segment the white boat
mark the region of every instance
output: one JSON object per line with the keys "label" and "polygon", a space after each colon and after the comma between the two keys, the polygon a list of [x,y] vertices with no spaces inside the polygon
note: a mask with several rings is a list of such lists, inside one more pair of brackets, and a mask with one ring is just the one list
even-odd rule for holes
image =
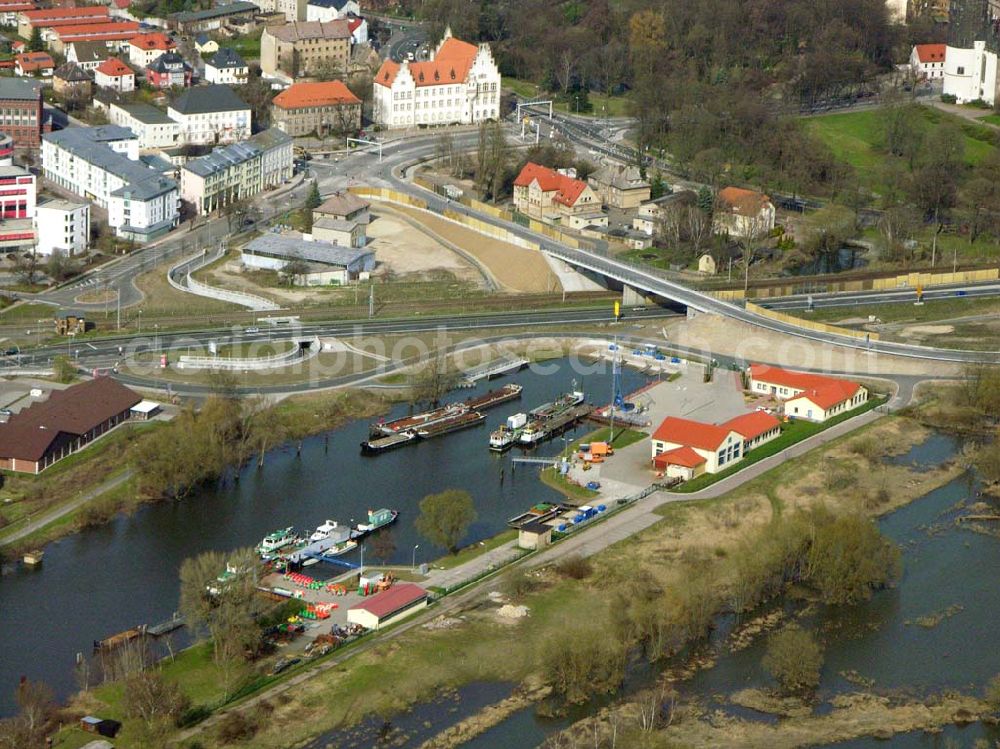
{"label": "white boat", "polygon": [[317,527],[316,531],[310,536],[310,541],[315,542],[324,540],[330,537],[338,527],[338,522],[327,519],[324,523]]}
{"label": "white boat", "polygon": [[515,442],[517,436],[517,432],[506,427],[506,425],[502,425],[497,429],[491,432],[489,442],[489,449],[495,451],[503,451],[512,446]]}
{"label": "white boat", "polygon": [[271,533],[264,537],[257,548],[258,553],[265,559],[270,557],[280,550],[297,542],[298,538],[291,526]]}

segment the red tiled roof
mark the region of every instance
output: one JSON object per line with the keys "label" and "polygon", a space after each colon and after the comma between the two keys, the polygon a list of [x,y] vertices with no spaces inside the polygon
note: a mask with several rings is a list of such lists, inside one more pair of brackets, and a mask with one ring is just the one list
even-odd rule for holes
{"label": "red tiled roof", "polygon": [[920,63],[943,62],[946,56],[946,44],[917,44],[915,48]]}
{"label": "red tiled roof", "polygon": [[721,426],[737,432],[746,440],[752,440],[780,426],[780,422],[775,416],[764,411],[755,411],[746,413],[724,422]]}
{"label": "red tiled roof", "polygon": [[727,187],[719,191],[718,196],[719,202],[730,208],[735,213],[746,216],[757,216],[762,208],[770,199],[767,195],[750,190],[734,187]]}
{"label": "red tiled roof", "polygon": [[427,596],[427,592],[417,585],[410,583],[397,583],[388,590],[374,595],[359,603],[351,606],[349,610],[359,609],[367,611],[381,619]]}
{"label": "red tiled roof", "polygon": [[34,404],[10,417],[6,424],[0,425],[0,457],[34,461],[41,459],[61,432],[76,437],[83,435],[114,416],[128,410],[141,401],[141,397],[133,391],[109,377],[100,377],[60,391],[52,391],[47,401]]}
{"label": "red tiled roof", "polygon": [[16,55],[15,60],[17,65],[22,71],[31,72],[46,68],[53,68],[55,65],[53,58],[47,53],[43,52],[27,52]]}
{"label": "red tiled roof", "polygon": [[[408,69],[417,87],[450,84],[464,82],[478,51],[478,46],[453,38],[448,38],[441,46],[433,60],[425,62],[407,62]],[[387,59],[383,63],[374,80],[376,84],[390,87],[401,67],[400,64]]]}
{"label": "red tiled roof", "polygon": [[119,59],[115,57],[109,57],[96,68],[96,70],[107,76],[114,77],[119,77],[134,74],[134,71],[127,65]]}
{"label": "red tiled roof", "polygon": [[676,417],[667,417],[653,434],[652,439],[711,451],[715,451],[726,439],[731,430],[727,427],[703,423]]}
{"label": "red tiled roof", "polygon": [[825,409],[851,398],[861,386],[857,382],[810,373],[798,372],[762,364],[751,364],[750,370],[751,378],[763,382],[803,391],[800,395],[806,397],[815,404]]}
{"label": "red tiled roof", "polygon": [[274,98],[273,103],[277,106],[284,109],[292,109],[311,106],[324,106],[341,104],[346,105],[358,104],[362,102],[348,88],[342,81],[330,81],[328,82],[303,82],[294,84],[280,93]]}
{"label": "red tiled roof", "polygon": [[514,185],[521,187],[528,187],[536,179],[542,192],[558,192],[553,200],[568,206],[573,206],[587,186],[585,182],[564,175],[555,170],[528,161],[515,180]]}
{"label": "red tiled roof", "polygon": [[683,446],[657,455],[654,459],[654,464],[661,467],[669,465],[677,465],[693,469],[705,463],[706,459],[701,456],[688,446]]}
{"label": "red tiled roof", "polygon": [[364,19],[356,16],[351,15],[346,19],[348,22],[348,27],[352,34],[359,28],[364,21]]}
{"label": "red tiled roof", "polygon": [[138,35],[139,26],[137,22],[126,21],[95,24],[69,26],[56,29],[56,33],[61,41],[72,36],[77,41],[86,40],[89,36],[90,40],[127,39]]}
{"label": "red tiled roof", "polygon": [[100,6],[85,6],[74,8],[55,8],[25,11],[21,14],[30,22],[94,16],[108,16],[107,8]]}
{"label": "red tiled roof", "polygon": [[163,33],[154,32],[152,33],[140,34],[132,38],[129,43],[131,45],[147,51],[152,50],[161,50],[166,51],[174,49],[176,46],[174,42]]}

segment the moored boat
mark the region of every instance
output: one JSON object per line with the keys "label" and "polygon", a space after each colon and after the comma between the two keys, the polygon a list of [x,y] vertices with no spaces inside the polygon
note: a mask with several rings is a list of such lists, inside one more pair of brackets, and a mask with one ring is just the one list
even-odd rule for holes
{"label": "moored boat", "polygon": [[368,510],[367,517],[367,523],[359,523],[352,534],[352,538],[360,538],[372,533],[381,528],[391,524],[397,520],[399,514],[397,510],[393,510],[385,508],[375,510]]}
{"label": "moored boat", "polygon": [[338,522],[327,519],[324,523],[317,527],[316,531],[309,538],[310,542],[315,542],[324,540],[330,538],[338,528]]}
{"label": "moored boat", "polygon": [[425,428],[417,430],[417,435],[422,439],[427,439],[463,429],[475,426],[481,423],[486,419],[486,415],[477,411],[463,413]]}
{"label": "moored boat", "polygon": [[271,559],[276,553],[285,548],[293,545],[300,541],[299,537],[295,534],[293,526],[270,533],[264,537],[256,549],[263,559]]}

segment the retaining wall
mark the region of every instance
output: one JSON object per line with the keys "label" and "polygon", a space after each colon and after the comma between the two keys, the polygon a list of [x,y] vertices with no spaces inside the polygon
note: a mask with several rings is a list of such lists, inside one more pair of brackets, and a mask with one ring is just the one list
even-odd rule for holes
{"label": "retaining wall", "polygon": [[748,301],[745,306],[747,311],[758,315],[806,329],[831,334],[871,340],[876,341],[880,339],[879,334],[875,332],[859,331],[804,319],[766,308]]}

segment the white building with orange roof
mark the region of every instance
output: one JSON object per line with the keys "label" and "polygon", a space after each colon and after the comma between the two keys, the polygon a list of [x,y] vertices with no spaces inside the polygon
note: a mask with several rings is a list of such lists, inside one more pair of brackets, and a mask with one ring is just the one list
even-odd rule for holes
{"label": "white building with orange roof", "polygon": [[176,44],[165,34],[161,32],[155,32],[137,35],[128,41],[128,55],[130,63],[139,68],[146,68],[163,54],[176,50]]}
{"label": "white building with orange roof", "polygon": [[916,44],[912,49],[909,62],[912,70],[917,77],[929,80],[940,79],[944,77],[945,60],[947,47],[944,43],[938,44]]}
{"label": "white building with orange roof", "polygon": [[430,60],[425,62],[396,62],[388,59],[383,62],[373,82],[374,121],[389,128],[401,128],[420,125],[473,124],[499,118],[501,76],[488,44],[475,45],[455,39],[448,28]]}
{"label": "white building with orange roof", "polygon": [[719,233],[727,233],[732,236],[742,237],[754,234],[760,237],[766,236],[775,226],[775,207],[767,195],[751,190],[735,187],[726,187],[718,192],[714,217],[714,232]]}
{"label": "white building with orange roof", "polygon": [[742,460],[748,452],[779,436],[781,431],[780,421],[771,414],[761,411],[756,411],[743,414],[718,425],[705,423],[677,417],[667,417],[654,432],[651,439],[653,465],[669,478],[691,479],[703,473],[717,473]]}
{"label": "white building with orange roof", "polygon": [[761,364],[752,364],[750,368],[750,390],[755,393],[769,395],[784,402],[784,412],[786,416],[817,422],[824,422],[838,414],[854,409],[868,401],[869,390],[858,382],[811,373],[798,372]]}

